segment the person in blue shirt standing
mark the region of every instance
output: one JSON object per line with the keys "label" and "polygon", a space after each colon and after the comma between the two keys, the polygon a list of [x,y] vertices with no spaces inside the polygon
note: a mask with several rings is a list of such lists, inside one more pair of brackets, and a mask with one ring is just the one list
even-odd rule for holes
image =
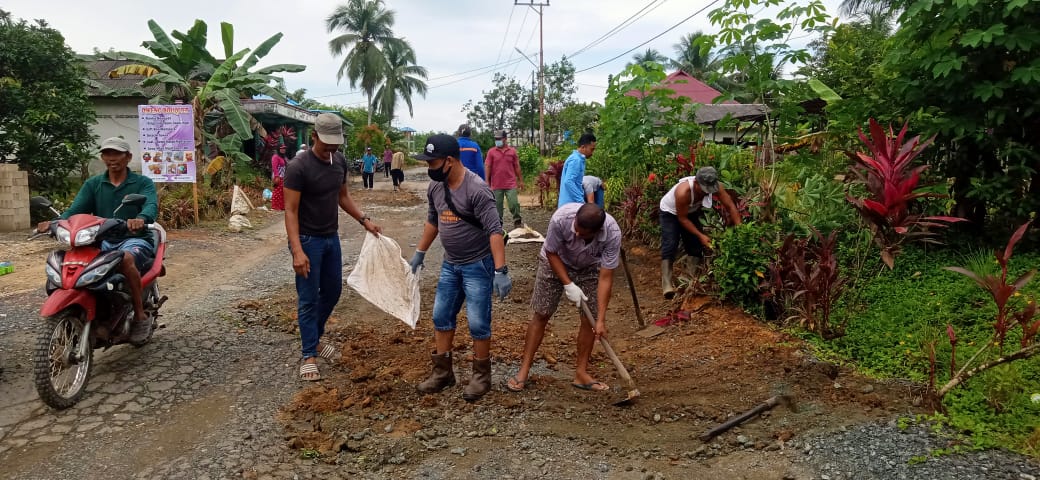
{"label": "person in blue shirt standing", "polygon": [[467,124],[461,124],[457,131],[458,142],[460,149],[460,161],[467,169],[478,175],[481,179],[486,181],[485,173],[484,158],[480,146],[470,138],[472,132],[471,127]]}
{"label": "person in blue shirt standing", "polygon": [[578,139],[578,147],[565,161],[560,181],[560,189],[558,201],[558,208],[569,203],[585,203],[585,192],[583,186],[583,180],[586,168],[586,160],[592,156],[596,147],[596,137],[591,133],[585,133]]}
{"label": "person in blue shirt standing", "polygon": [[372,153],[371,147],[366,147],[366,153],[362,158],[363,164],[362,168],[363,188],[371,190],[373,189],[374,179],[374,170],[377,159]]}

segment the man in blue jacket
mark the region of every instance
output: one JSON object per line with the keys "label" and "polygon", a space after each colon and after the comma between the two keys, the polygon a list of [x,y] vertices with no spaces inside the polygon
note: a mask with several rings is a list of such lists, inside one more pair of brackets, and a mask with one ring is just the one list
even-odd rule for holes
{"label": "man in blue jacket", "polygon": [[471,133],[471,127],[467,124],[461,124],[457,131],[458,142],[460,149],[460,161],[467,169],[478,175],[481,179],[486,181],[484,162],[484,158],[480,147],[477,143],[470,139]]}

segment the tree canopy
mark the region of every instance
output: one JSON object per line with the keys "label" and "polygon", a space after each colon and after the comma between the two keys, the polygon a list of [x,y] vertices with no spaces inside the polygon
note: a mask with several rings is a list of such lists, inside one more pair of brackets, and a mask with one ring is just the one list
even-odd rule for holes
{"label": "tree canopy", "polygon": [[65,192],[68,188],[67,176],[93,155],[94,138],[89,127],[95,122],[94,111],[87,97],[84,81],[86,74],[75,54],[68,48],[62,35],[42,21],[30,22],[12,19],[9,13],[0,10],[0,79],[0,162],[16,163],[29,173],[30,186],[33,190],[45,192]]}

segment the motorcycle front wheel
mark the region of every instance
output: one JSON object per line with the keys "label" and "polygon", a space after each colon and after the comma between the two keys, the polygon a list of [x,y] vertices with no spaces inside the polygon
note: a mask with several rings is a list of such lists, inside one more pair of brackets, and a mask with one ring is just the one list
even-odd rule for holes
{"label": "motorcycle front wheel", "polygon": [[33,357],[34,361],[34,381],[36,389],[42,401],[49,406],[56,409],[63,409],[73,406],[83,396],[93,364],[93,349],[89,344],[85,349],[86,353],[81,359],[78,355],[84,331],[87,325],[81,313],[66,311],[56,316],[45,318],[38,334]]}

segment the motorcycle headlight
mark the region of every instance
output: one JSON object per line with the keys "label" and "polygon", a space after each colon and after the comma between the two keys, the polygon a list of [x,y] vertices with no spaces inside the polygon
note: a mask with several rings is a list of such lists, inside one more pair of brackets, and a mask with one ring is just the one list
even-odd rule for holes
{"label": "motorcycle headlight", "polygon": [[55,229],[55,236],[59,242],[67,245],[71,245],[70,238],[70,234],[69,230],[63,227],[57,226]]}
{"label": "motorcycle headlight", "polygon": [[55,285],[60,286],[62,285],[62,281],[60,271],[55,266],[48,262],[45,267],[46,274],[49,282]]}
{"label": "motorcycle headlight", "polygon": [[99,230],[100,225],[97,225],[78,231],[75,237],[75,245],[79,246],[82,245],[88,245],[94,242],[96,236]]}
{"label": "motorcycle headlight", "polygon": [[120,262],[114,261],[100,265],[92,269],[86,271],[80,276],[75,285],[76,288],[83,288],[93,284],[103,278]]}

